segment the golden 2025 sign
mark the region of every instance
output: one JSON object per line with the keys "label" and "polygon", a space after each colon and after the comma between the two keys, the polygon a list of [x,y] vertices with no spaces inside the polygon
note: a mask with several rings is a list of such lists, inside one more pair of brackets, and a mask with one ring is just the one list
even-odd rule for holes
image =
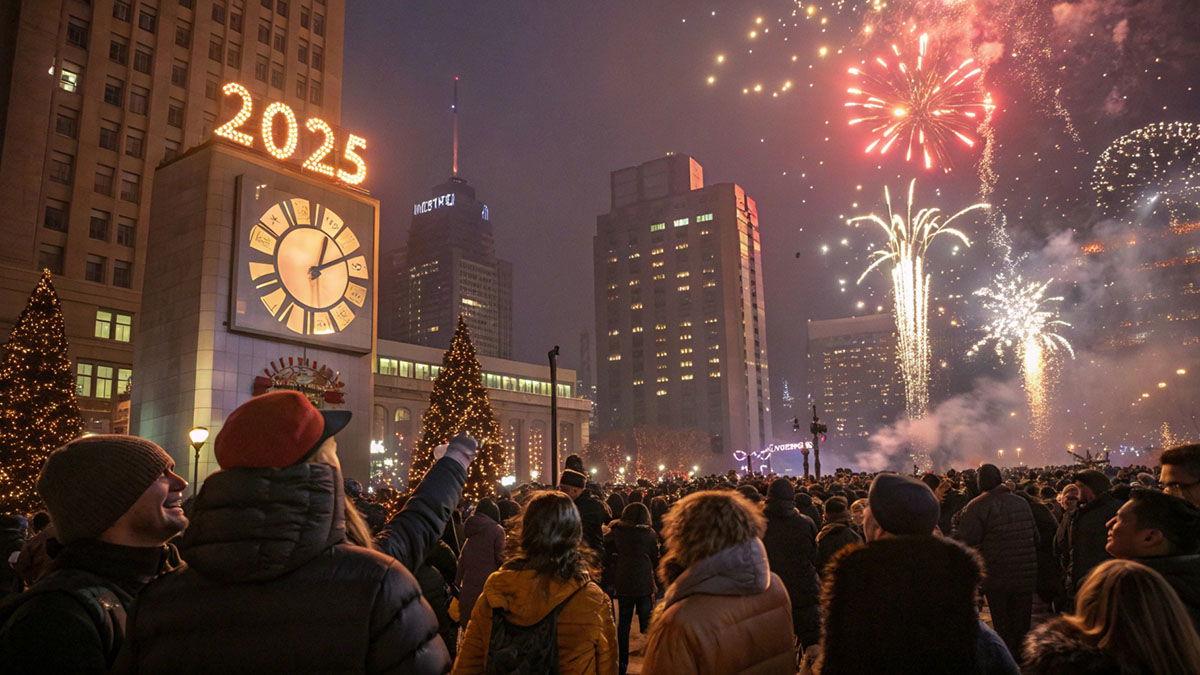
{"label": "golden 2025 sign", "polygon": [[[365,179],[367,171],[366,162],[357,151],[366,149],[366,139],[347,132],[342,140],[330,124],[314,116],[305,120],[303,127],[319,141],[305,144],[313,147],[306,157],[300,157],[296,154],[300,144],[300,131],[295,111],[285,103],[276,101],[266,105],[259,115],[258,126],[262,148],[274,158],[285,161],[298,161],[302,169],[355,186],[360,185]],[[228,82],[221,88],[226,96],[241,97],[241,107],[232,118],[214,130],[214,134],[250,148],[255,148],[254,126],[251,118],[255,116],[254,101],[250,91],[240,83]],[[340,155],[334,155],[339,139],[342,143]],[[343,166],[352,167],[348,172]]]}

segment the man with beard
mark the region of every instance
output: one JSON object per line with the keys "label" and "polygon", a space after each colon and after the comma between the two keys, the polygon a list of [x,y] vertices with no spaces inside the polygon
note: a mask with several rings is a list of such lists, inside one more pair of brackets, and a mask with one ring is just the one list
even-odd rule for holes
{"label": "man with beard", "polygon": [[165,543],[189,524],[180,505],[187,482],[173,471],[174,461],[162,448],[145,439],[120,435],[96,435],[77,439],[57,449],[48,457],[36,486],[49,509],[63,549],[53,561],[50,571],[22,595],[16,596],[0,608],[0,662],[8,673],[107,671],[112,665],[123,640],[126,616],[137,594],[149,581],[170,570],[171,551]]}

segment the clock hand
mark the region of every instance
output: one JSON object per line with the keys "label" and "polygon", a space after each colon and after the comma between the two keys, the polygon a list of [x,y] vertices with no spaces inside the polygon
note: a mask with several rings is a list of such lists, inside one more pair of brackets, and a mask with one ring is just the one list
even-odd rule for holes
{"label": "clock hand", "polygon": [[318,266],[324,258],[329,241],[329,237],[323,237],[321,249],[318,259],[318,265],[310,266],[310,279],[316,280],[315,279],[320,276],[320,271],[321,267]]}
{"label": "clock hand", "polygon": [[351,253],[316,266],[312,269],[319,273],[319,271],[345,261],[355,254]]}

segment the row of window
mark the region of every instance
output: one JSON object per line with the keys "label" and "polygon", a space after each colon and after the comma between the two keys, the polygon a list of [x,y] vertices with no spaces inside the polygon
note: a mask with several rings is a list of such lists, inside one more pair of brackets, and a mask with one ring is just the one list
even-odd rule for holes
{"label": "row of window", "polygon": [[[62,232],[68,232],[69,208],[69,203],[59,200],[49,199],[44,211],[43,226],[47,229]],[[89,221],[89,238],[108,242],[113,231],[113,218],[110,212],[99,209],[92,209]],[[124,216],[119,216],[115,229],[115,243],[130,248],[134,247],[136,234],[135,221],[131,218]]]}
{"label": "row of window", "polygon": [[[440,366],[385,357],[379,357],[377,361],[377,372],[382,375],[429,380],[436,379],[441,370]],[[551,382],[483,372],[482,377],[483,385],[488,388],[547,396],[551,396]],[[557,387],[558,396],[572,397],[572,385],[559,383]]]}
{"label": "row of window", "polygon": [[[672,227],[676,228],[685,226],[690,223],[690,219],[685,217],[672,220]],[[658,223],[654,223],[649,226],[650,232],[657,232],[665,230],[667,225],[664,221]],[[695,222],[697,223],[710,221],[714,218],[712,212],[696,216]]]}
{"label": "row of window", "polygon": [[[49,180],[70,186],[74,178],[75,157],[71,154],[59,151],[52,151],[48,164],[49,172]],[[94,176],[93,191],[105,196],[113,197],[117,171],[115,167],[97,163]],[[129,171],[121,171],[119,199],[136,204],[140,202],[141,182],[141,174]],[[143,146],[143,137],[139,136],[136,139],[136,150],[141,153]]]}
{"label": "row of window", "polygon": [[132,369],[92,362],[80,361],[76,363],[75,382],[75,392],[77,396],[93,398],[112,399],[121,394],[127,393],[132,373]]}
{"label": "row of window", "polygon": [[[109,283],[111,278],[111,285],[122,288],[132,288],[133,276],[133,262],[124,260],[114,259],[110,262],[107,257],[89,253],[85,265],[85,280],[100,283]],[[63,274],[65,255],[64,246],[47,243],[42,243],[39,248],[38,255],[38,269],[48,269],[53,273],[59,275]]]}
{"label": "row of window", "polygon": [[98,309],[95,316],[94,338],[114,340],[120,342],[130,342],[132,334],[132,315],[115,310],[107,309]]}

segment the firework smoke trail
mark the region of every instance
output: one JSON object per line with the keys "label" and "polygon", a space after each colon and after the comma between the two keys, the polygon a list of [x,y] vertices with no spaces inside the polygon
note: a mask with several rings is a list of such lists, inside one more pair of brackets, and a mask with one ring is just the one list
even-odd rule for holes
{"label": "firework smoke trail", "polygon": [[1059,318],[1058,304],[1064,301],[1062,297],[1045,297],[1052,280],[1027,282],[1021,276],[1002,272],[992,286],[979,289],[973,294],[981,298],[981,305],[990,317],[984,328],[987,334],[968,350],[968,356],[973,356],[989,343],[1002,362],[1011,351],[1019,364],[1035,444],[1041,445],[1048,431],[1050,418],[1049,399],[1053,389],[1057,362],[1054,358],[1062,352],[1074,358],[1074,351],[1068,340],[1058,333],[1058,328],[1071,326]]}
{"label": "firework smoke trail", "polygon": [[893,295],[893,309],[898,335],[898,356],[904,381],[907,415],[916,420],[928,412],[929,394],[930,349],[928,330],[928,308],[930,276],[927,270],[926,258],[931,242],[941,235],[953,236],[969,247],[971,243],[964,233],[949,226],[958,218],[971,211],[988,208],[988,204],[978,203],[961,210],[945,220],[939,208],[921,208],[914,213],[915,179],[909,185],[906,211],[898,214],[893,208],[889,189],[885,187],[886,219],[874,213],[849,219],[847,223],[870,222],[878,225],[887,235],[885,248],[872,251],[869,264],[858,280],[859,284],[877,267],[889,264]]}

